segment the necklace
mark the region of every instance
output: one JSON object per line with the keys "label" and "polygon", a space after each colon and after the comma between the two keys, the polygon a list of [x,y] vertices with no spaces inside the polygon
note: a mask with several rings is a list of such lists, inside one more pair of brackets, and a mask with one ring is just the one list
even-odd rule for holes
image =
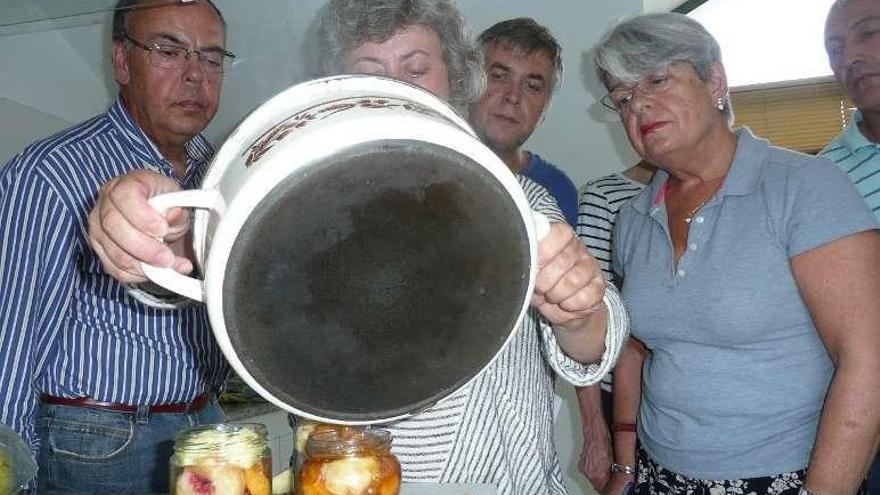
{"label": "necklace", "polygon": [[[695,214],[713,198],[715,194],[723,184],[724,180],[722,179],[720,183],[713,189],[711,193],[694,208],[690,212],[684,219],[685,223],[690,224]],[[667,180],[661,187],[654,200],[654,205],[656,206],[666,200],[666,196],[668,192],[669,183]]]}
{"label": "necklace", "polygon": [[684,220],[687,224],[691,223],[694,216],[714,195],[714,193],[708,197],[698,204],[688,215]]}

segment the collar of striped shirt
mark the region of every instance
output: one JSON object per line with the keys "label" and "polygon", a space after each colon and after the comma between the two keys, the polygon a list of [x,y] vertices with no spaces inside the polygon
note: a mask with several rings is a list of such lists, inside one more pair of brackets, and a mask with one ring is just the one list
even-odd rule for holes
{"label": "collar of striped shirt", "polygon": [[[118,96],[107,112],[107,117],[119,132],[120,139],[124,141],[131,153],[139,159],[142,163],[151,168],[157,164],[161,165],[161,170],[154,170],[175,179],[174,168],[170,162],[163,156],[158,148],[140,127],[126,108],[121,96]],[[214,153],[214,149],[201,134],[186,142],[187,162],[187,179],[181,183],[181,187],[192,186],[191,180],[195,167],[210,160]]]}

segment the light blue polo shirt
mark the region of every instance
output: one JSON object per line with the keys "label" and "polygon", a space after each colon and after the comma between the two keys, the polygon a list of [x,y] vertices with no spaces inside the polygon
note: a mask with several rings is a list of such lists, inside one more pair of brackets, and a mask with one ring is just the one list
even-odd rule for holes
{"label": "light blue polo shirt", "polygon": [[872,142],[860,131],[859,126],[863,119],[862,112],[858,111],[853,115],[852,123],[820,153],[835,161],[840,168],[848,175],[872,210],[876,218],[880,221],[880,145]]}
{"label": "light blue polo shirt", "polygon": [[834,369],[799,292],[790,266],[791,257],[854,233],[879,228],[876,221],[849,179],[831,161],[774,147],[741,128],[733,163],[721,189],[699,212],[690,225],[689,244],[676,269],[664,203],[655,199],[669,176],[662,169],[641,194],[621,208],[614,233],[613,266],[624,279],[623,295],[632,319],[632,334],[644,342],[652,352],[643,369],[644,384],[639,419],[639,436],[644,448],[662,467],[698,479],[735,479],[764,476],[805,468],[813,445],[825,394]]}

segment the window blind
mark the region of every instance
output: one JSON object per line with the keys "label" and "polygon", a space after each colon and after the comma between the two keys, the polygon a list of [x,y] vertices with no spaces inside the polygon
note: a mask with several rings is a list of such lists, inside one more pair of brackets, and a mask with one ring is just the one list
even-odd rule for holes
{"label": "window blind", "polygon": [[734,127],[747,126],[757,135],[768,139],[772,144],[808,153],[817,153],[833,138],[841,132],[851,119],[852,104],[833,78],[824,78],[817,80],[796,81],[780,84],[734,88],[730,90],[735,118]]}

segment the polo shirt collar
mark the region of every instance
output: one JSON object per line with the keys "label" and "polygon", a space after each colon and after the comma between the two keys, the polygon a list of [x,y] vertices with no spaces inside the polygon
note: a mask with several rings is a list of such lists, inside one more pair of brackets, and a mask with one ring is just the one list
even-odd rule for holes
{"label": "polo shirt collar", "polygon": [[860,110],[856,110],[853,115],[851,122],[840,136],[840,142],[848,149],[853,152],[861,148],[868,147],[875,147],[878,145],[871,142],[861,131],[859,125],[863,120],[863,116]]}
{"label": "polo shirt collar", "polygon": [[[762,172],[762,167],[769,152],[770,144],[764,139],[758,138],[745,126],[734,131],[737,137],[737,143],[732,164],[718,195],[745,195],[757,189]],[[648,194],[641,195],[632,203],[636,210],[643,214],[648,214],[655,207],[660,205],[664,200],[663,196],[669,175],[664,169],[658,169],[650,185]]]}

